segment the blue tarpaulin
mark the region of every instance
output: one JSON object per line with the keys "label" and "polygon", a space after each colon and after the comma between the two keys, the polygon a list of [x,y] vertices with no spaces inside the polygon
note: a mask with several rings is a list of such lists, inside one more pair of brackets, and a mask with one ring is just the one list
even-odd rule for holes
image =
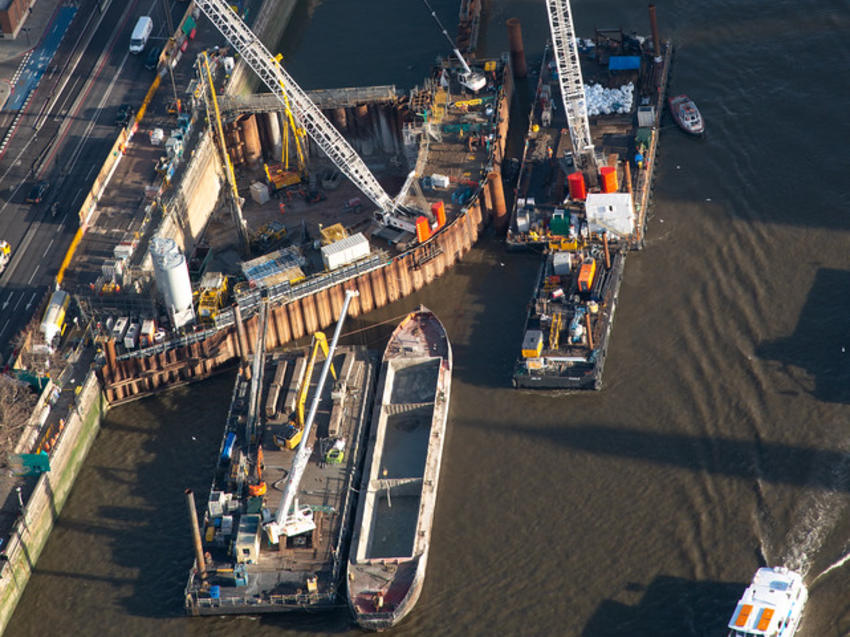
{"label": "blue tarpaulin", "polygon": [[611,56],[609,59],[609,71],[639,70],[640,66],[640,56]]}

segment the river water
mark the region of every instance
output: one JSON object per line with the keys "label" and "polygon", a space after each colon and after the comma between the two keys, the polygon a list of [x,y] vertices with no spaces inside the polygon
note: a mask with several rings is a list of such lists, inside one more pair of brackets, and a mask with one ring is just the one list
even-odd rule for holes
{"label": "river water", "polygon": [[[459,266],[418,294],[365,316],[368,323],[390,319],[423,302],[439,314],[450,332],[456,359],[450,423],[426,585],[416,611],[394,632],[400,635],[719,635],[754,570],[762,564],[786,564],[804,572],[812,593],[800,636],[850,635],[850,566],[842,563],[850,551],[850,321],[850,267],[846,133],[846,88],[850,82],[850,2],[817,0],[657,0],[660,31],[677,45],[670,89],[694,97],[708,122],[705,140],[689,139],[672,126],[664,128],[647,247],[629,257],[601,394],[535,393],[509,389],[512,362],[519,348],[524,307],[537,269],[537,256],[507,254],[496,236],[486,236]],[[356,634],[345,609],[329,615],[190,619],[182,616],[182,589],[192,557],[182,493],[185,486],[206,494],[232,382],[230,374],[111,411],[7,631],[9,635],[71,634],[107,636]],[[305,88],[392,83],[408,88],[446,45],[420,2],[327,0],[301,4],[281,46],[291,72]],[[543,0],[489,0],[481,45],[490,54],[507,49],[506,18],[520,17],[530,68],[547,40]],[[622,0],[573,0],[577,32],[588,37],[596,26],[649,32],[645,3]],[[431,0],[452,32],[458,2]],[[380,350],[388,332],[379,328],[356,337]]]}

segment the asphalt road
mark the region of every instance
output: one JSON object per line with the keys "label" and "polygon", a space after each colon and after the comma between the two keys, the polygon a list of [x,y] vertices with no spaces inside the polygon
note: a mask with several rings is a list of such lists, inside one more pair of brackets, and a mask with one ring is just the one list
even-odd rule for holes
{"label": "asphalt road", "polygon": [[[78,211],[116,137],[115,117],[121,103],[140,104],[154,77],[154,72],[144,68],[144,55],[131,55],[128,49],[130,34],[137,18],[142,15],[152,15],[155,25],[148,46],[163,45],[166,39],[164,11],[165,2],[158,0],[132,0],[128,2],[111,2],[104,13],[98,12],[95,0],[84,0],[22,117],[0,163],[0,238],[9,241],[13,250],[12,261],[0,277],[0,360],[5,362],[12,349],[11,339],[25,326],[53,286],[56,274],[72,238],[79,226]],[[37,180],[48,180],[51,185],[43,202],[35,204],[26,203],[27,194]],[[175,21],[185,9],[185,3],[167,2]],[[0,132],[6,132],[14,114],[3,113],[0,117]]]}

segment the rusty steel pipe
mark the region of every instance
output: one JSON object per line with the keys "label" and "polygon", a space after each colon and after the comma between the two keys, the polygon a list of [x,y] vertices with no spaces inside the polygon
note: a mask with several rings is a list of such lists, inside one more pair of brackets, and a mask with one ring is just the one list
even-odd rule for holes
{"label": "rusty steel pipe", "polygon": [[605,260],[606,270],[610,270],[611,266],[610,254],[608,241],[607,232],[603,232],[602,235],[603,239],[604,253]]}
{"label": "rusty steel pipe", "polygon": [[198,522],[193,491],[190,489],[185,489],[187,507],[190,523],[192,530],[193,541],[199,573],[202,583],[207,580],[206,566],[201,541],[201,537]]}
{"label": "rusty steel pipe", "polygon": [[517,78],[525,78],[527,75],[527,68],[523,44],[521,28],[521,23],[518,18],[512,17],[505,22],[508,30],[509,44],[514,75]]}
{"label": "rusty steel pipe", "polygon": [[655,6],[654,4],[650,4],[648,8],[654,50],[654,54],[656,61],[660,61],[661,57],[660,41],[659,36],[658,29]]}

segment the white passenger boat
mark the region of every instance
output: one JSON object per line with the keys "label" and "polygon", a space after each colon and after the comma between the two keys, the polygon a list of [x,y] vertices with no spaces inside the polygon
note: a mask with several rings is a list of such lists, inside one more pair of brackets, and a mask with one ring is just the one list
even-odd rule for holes
{"label": "white passenger boat", "polygon": [[808,595],[808,591],[800,575],[784,567],[759,568],[751,583],[742,596],[728,625],[728,637],[792,637],[797,631]]}

